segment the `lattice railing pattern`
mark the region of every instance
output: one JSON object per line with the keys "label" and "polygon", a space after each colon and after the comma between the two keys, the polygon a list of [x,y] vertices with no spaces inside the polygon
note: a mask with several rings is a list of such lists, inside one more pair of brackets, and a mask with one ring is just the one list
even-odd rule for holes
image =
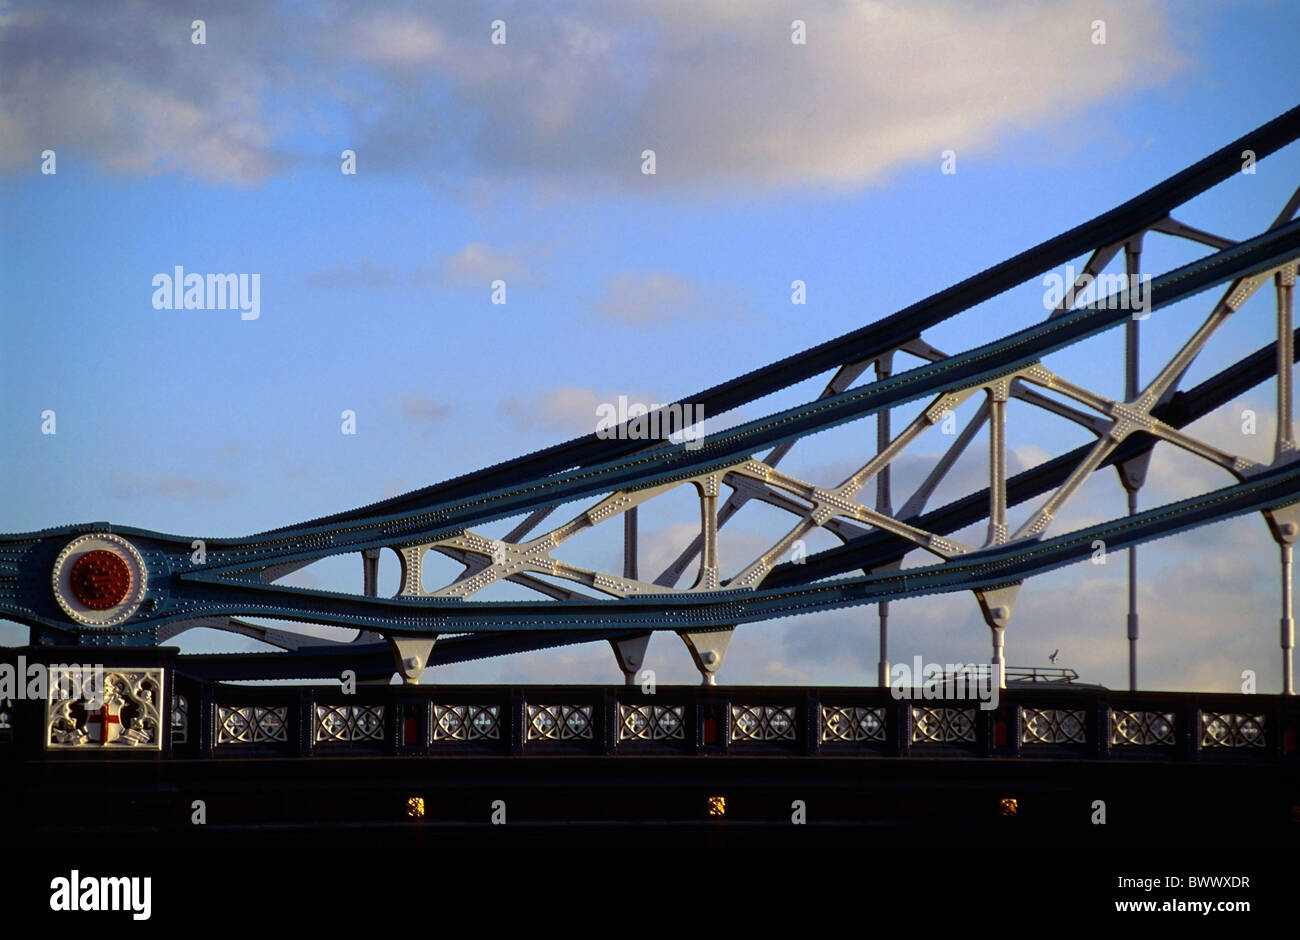
{"label": "lattice railing pattern", "polygon": [[684,706],[649,704],[647,705],[620,705],[620,732],[619,737],[621,741],[636,740],[658,741],[673,740],[683,740],[685,736]]}
{"label": "lattice railing pattern", "polygon": [[500,739],[500,706],[471,704],[455,705],[433,704],[432,740],[436,742],[445,741],[463,742]]}
{"label": "lattice railing pattern", "polygon": [[822,741],[853,743],[885,740],[885,707],[822,706]]}
{"label": "lattice railing pattern", "polygon": [[1112,745],[1121,746],[1173,746],[1175,742],[1175,716],[1173,712],[1136,710],[1113,709],[1111,713]]}
{"label": "lattice railing pattern", "polygon": [[381,705],[317,705],[315,709],[316,725],[315,742],[325,742],[383,741],[385,708]]}
{"label": "lattice railing pattern", "polygon": [[593,739],[593,705],[538,705],[528,704],[527,709],[527,741],[561,741]]}
{"label": "lattice railing pattern", "polygon": [[1021,710],[1022,722],[1022,743],[1031,744],[1086,744],[1086,721],[1084,709],[1036,708],[1025,708]]}
{"label": "lattice railing pattern", "polygon": [[1252,748],[1265,746],[1265,717],[1262,715],[1220,712],[1201,712],[1202,747],[1227,748]]}
{"label": "lattice railing pattern", "polygon": [[268,706],[256,705],[240,706],[220,705],[217,709],[217,745],[280,743],[288,741],[288,706]]}
{"label": "lattice railing pattern", "polygon": [[913,742],[934,743],[974,743],[976,739],[975,734],[975,709],[920,706],[912,706]]}
{"label": "lattice railing pattern", "polygon": [[796,740],[796,706],[758,705],[732,705],[732,741],[761,741]]}

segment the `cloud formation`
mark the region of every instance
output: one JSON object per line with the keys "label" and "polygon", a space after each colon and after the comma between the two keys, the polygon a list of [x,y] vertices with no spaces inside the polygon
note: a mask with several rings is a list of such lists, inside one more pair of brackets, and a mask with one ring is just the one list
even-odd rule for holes
{"label": "cloud formation", "polygon": [[[362,167],[465,179],[533,179],[586,192],[595,187],[657,191],[684,185],[861,187],[903,165],[992,149],[1007,131],[1066,120],[1094,104],[1165,81],[1182,66],[1165,9],[1153,0],[1072,0],[1032,6],[1006,0],[964,5],[918,0],[809,0],[794,13],[778,0],[735,3],[668,0],[646,5],[580,0],[491,12],[464,3],[375,3],[356,8],[233,1],[207,13],[205,46],[191,43],[191,14],[154,0],[107,6],[87,1],[52,5],[18,4],[0,17],[0,169],[34,172],[42,148],[70,148],[113,172],[135,175],[177,172],[212,184],[253,185],[305,163],[321,165],[351,146]],[[500,15],[508,26],[506,45],[491,45],[489,23]],[[657,175],[641,175],[642,150],[656,150]],[[790,42],[794,15],[806,23],[806,45]],[[1106,44],[1093,45],[1093,21],[1106,21]]]}
{"label": "cloud formation", "polygon": [[516,279],[525,274],[525,267],[521,261],[505,254],[482,242],[471,242],[462,250],[444,259],[441,265],[441,273],[444,280],[451,283],[463,285],[476,285],[487,284],[496,279]]}
{"label": "cloud formation", "polygon": [[663,272],[644,273],[620,272],[609,279],[601,295],[592,305],[592,309],[600,318],[630,326],[644,327],[657,326],[684,319],[699,319],[740,318],[749,315],[746,305],[730,289],[705,286],[689,279]]}
{"label": "cloud formation", "polygon": [[233,487],[217,481],[190,477],[179,474],[162,473],[147,477],[127,477],[116,474],[109,483],[109,492],[114,497],[131,501],[160,499],[187,504],[207,503],[225,500],[234,493]]}
{"label": "cloud formation", "polygon": [[503,252],[482,242],[470,242],[465,248],[434,263],[417,265],[403,270],[397,270],[385,263],[365,256],[331,265],[309,273],[305,279],[308,289],[359,290],[416,289],[448,285],[465,286],[485,286],[497,279],[526,279],[530,273],[526,264],[517,256]]}
{"label": "cloud formation", "polygon": [[159,2],[139,2],[107,8],[90,2],[51,5],[18,4],[0,15],[0,170],[34,169],[44,148],[84,154],[105,170],[130,175],[179,172],[206,182],[245,185],[259,182],[286,169],[285,155],[277,141],[282,129],[270,112],[275,91],[288,88],[277,66],[254,64],[273,35],[258,4],[235,1],[223,8],[221,26],[212,30],[207,47],[191,44],[190,17]]}
{"label": "cloud formation", "polygon": [[530,402],[511,396],[502,402],[501,409],[522,428],[542,427],[575,435],[593,433],[596,429],[598,405],[616,399],[616,395],[602,394],[590,387],[562,386],[540,391]]}
{"label": "cloud formation", "polygon": [[446,404],[415,392],[409,392],[401,399],[401,409],[404,415],[421,422],[438,422],[450,414],[451,410]]}

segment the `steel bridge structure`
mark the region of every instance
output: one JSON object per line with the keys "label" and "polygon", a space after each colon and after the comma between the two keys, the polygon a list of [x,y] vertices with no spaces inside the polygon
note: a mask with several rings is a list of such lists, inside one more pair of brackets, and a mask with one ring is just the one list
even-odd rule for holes
{"label": "steel bridge structure", "polygon": [[[732,764],[655,761],[653,774],[684,775],[701,799],[723,784],[756,796],[743,813],[790,815],[775,773],[813,774],[835,820],[861,819],[845,789],[868,762],[883,775],[917,775],[938,791],[946,771],[978,778],[990,819],[1015,816],[1014,772],[1086,816],[1077,780],[1162,788],[1178,767],[1202,766],[1201,795],[1235,774],[1270,781],[1254,812],[1300,819],[1300,714],[1293,698],[1292,550],[1300,527],[1300,466],[1293,432],[1294,288],[1300,251],[1300,188],[1247,239],[1227,239],[1181,217],[1183,204],[1241,172],[1243,151],[1262,161],[1300,136],[1297,107],[1100,216],[880,320],[659,409],[663,439],[646,441],[647,416],[632,417],[611,436],[593,434],[368,506],[241,538],[194,538],[99,522],[0,536],[0,616],[30,627],[30,642],[3,661],[49,664],[52,678],[91,658],[108,670],[108,691],[93,709],[51,685],[47,698],[4,705],[0,752],[27,769],[19,800],[43,834],[58,833],[69,769],[84,775],[87,794],[115,780],[153,826],[197,780],[225,780],[231,808],[252,800],[250,778],[230,776],[257,758],[279,786],[313,773],[345,779],[358,764],[319,764],[340,756],[367,757],[365,774],[386,774],[382,814],[432,787],[422,758],[444,757],[441,809],[452,819],[474,789],[464,775],[527,779],[572,813],[591,788],[575,782],[631,772],[638,793],[652,786],[647,765],[609,758],[726,757]],[[1260,513],[1281,554],[1280,696],[1138,692],[1137,550],[1141,544],[1249,513]],[[1129,691],[1017,683],[1005,665],[1004,643],[1024,580],[1089,559],[1098,543],[1129,554]],[[749,622],[876,604],[880,627],[879,688],[731,689],[716,684],[732,637]],[[901,700],[889,688],[888,619],[893,600],[969,591],[991,633],[990,677],[1002,695],[991,709],[914,688]],[[427,667],[590,641],[609,642],[627,687],[442,687],[417,684]],[[923,337],[927,330],[1084,255],[1079,279],[1041,323],[964,351],[941,352]],[[1198,439],[1187,426],[1270,379],[1277,386],[1274,459],[1263,465]],[[1191,388],[1180,383],[1220,327],[1270,284],[1276,300],[1276,340]],[[1017,475],[1007,473],[1007,405],[1013,399],[1083,428],[1096,439]],[[779,467],[800,440],[873,416],[877,438],[845,480],[804,481]],[[637,551],[638,515],[677,487],[691,487],[699,505],[699,531],[663,571],[646,572]],[[1176,447],[1225,470],[1234,482],[1167,505],[1137,508],[1155,445]],[[1043,365],[1044,357],[1110,330],[1124,331],[1125,395],[1113,399]],[[1204,294],[1205,321],[1145,385],[1139,381],[1139,341],[1145,315]],[[896,506],[889,471],[922,434],[971,398],[979,407],[917,490]],[[786,513],[789,530],[736,570],[721,567],[718,531],[752,502]],[[1128,514],[1071,532],[1053,532],[1053,521],[1091,475],[1114,467],[1128,498]],[[644,692],[637,680],[653,632],[673,631],[686,643],[703,685]],[[684,439],[684,412],[720,416],[819,375],[825,389],[810,401],[695,439]],[[591,570],[562,561],[555,551],[593,526],[623,526],[622,570]],[[310,563],[343,553],[360,557],[363,587],[352,595],[277,583]],[[940,482],[987,425],[987,486],[945,506],[929,506]],[[169,641],[195,626],[231,631],[280,647],[276,653],[179,655]],[[1143,244],[1154,238],[1184,239],[1204,249],[1197,260],[1160,273],[1143,270]],[[251,617],[357,629],[354,642],[333,642],[244,620]],[[401,559],[398,593],[379,597],[379,559],[386,548]],[[334,685],[248,685],[249,680],[336,680],[351,669],[363,686],[350,696]],[[442,586],[426,585],[429,552],[460,562],[464,570]],[[502,580],[536,592],[535,601],[480,600],[475,595]],[[1091,304],[1074,302],[1122,254],[1123,276]],[[792,550],[819,528],[838,540],[838,547],[792,559]],[[158,760],[171,767],[167,796],[140,797],[156,782]],[[1022,526],[1009,526],[1008,507],[1042,498]],[[479,534],[489,523],[523,518],[503,539]],[[985,523],[983,543],[966,545],[952,534]],[[919,401],[920,415],[896,428],[893,412]],[[555,812],[521,794],[538,824]],[[903,558],[919,548],[933,560],[904,569]],[[589,814],[593,826],[627,807]],[[586,507],[573,516],[553,517],[575,501]]]}

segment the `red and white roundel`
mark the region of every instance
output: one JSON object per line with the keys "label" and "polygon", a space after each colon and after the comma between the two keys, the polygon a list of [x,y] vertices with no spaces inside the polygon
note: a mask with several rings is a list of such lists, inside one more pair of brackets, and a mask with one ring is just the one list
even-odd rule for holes
{"label": "red and white roundel", "polygon": [[93,533],[77,537],[65,547],[56,560],[53,568],[52,581],[55,598],[65,613],[76,622],[90,626],[111,626],[123,622],[137,611],[145,593],[147,574],[142,556],[125,538],[107,533]]}

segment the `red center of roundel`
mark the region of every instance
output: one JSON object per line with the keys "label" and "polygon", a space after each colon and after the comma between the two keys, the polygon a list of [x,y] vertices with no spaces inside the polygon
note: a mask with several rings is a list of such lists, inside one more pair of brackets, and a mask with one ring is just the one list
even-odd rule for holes
{"label": "red center of roundel", "polygon": [[93,610],[105,610],[115,606],[125,600],[131,590],[132,576],[130,568],[124,559],[116,553],[108,550],[93,550],[80,556],[72,566],[70,574],[70,585],[73,595],[79,603]]}

